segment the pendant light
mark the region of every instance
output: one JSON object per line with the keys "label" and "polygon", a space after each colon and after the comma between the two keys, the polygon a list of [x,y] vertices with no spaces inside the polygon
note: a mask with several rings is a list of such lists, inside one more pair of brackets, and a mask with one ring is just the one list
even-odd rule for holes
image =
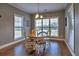
{"label": "pendant light", "polygon": [[38,9],[36,14],[35,16],[36,20],[38,18],[43,18],[43,15],[40,15],[39,12],[39,2],[37,5],[37,9]]}
{"label": "pendant light", "polygon": [[43,15],[40,15],[40,18],[43,18]]}
{"label": "pendant light", "polygon": [[39,18],[39,14],[37,13],[35,16],[35,18]]}

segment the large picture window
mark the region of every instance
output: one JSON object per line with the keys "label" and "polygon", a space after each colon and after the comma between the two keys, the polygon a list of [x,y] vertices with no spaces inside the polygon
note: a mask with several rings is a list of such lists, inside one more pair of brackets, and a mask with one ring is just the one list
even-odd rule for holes
{"label": "large picture window", "polygon": [[14,17],[14,39],[19,39],[24,37],[23,32],[23,16],[15,14]]}
{"label": "large picture window", "polygon": [[43,36],[44,38],[45,36],[58,37],[59,35],[59,26],[58,17],[54,17],[56,18],[52,18],[42,19],[36,19],[35,22],[36,35],[36,36],[41,37]]}

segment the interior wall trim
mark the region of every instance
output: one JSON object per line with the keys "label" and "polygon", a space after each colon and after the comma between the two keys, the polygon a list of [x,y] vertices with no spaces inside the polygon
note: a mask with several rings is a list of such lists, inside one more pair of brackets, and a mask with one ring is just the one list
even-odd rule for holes
{"label": "interior wall trim", "polygon": [[15,44],[25,40],[26,39],[20,39],[22,40],[18,40],[5,44],[0,46],[0,49],[2,49]]}
{"label": "interior wall trim", "polygon": [[66,41],[65,39],[64,41],[69,50],[72,55],[73,56],[77,56],[75,54],[70,47]]}
{"label": "interior wall trim", "polygon": [[49,40],[55,40],[60,41],[64,41],[64,39],[56,38],[52,38]]}

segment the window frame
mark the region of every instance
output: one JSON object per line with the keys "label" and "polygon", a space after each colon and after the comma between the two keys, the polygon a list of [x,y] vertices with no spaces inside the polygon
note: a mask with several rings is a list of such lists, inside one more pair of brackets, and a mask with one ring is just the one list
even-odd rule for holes
{"label": "window frame", "polygon": [[[45,18],[39,20],[41,20],[42,28],[41,26],[42,30],[40,31],[43,31],[43,23],[43,19],[49,19],[49,36],[54,37],[59,37],[59,25],[60,27],[59,22],[59,17],[57,16],[53,17],[51,17],[47,18],[49,17]],[[51,21],[50,23],[51,20],[50,19],[54,18],[52,19],[57,18],[58,20],[58,32],[57,36],[52,36],[51,33]],[[35,19],[35,21],[38,20],[40,19]],[[35,26],[36,28],[36,23]]]}
{"label": "window frame", "polygon": [[[50,34],[52,37],[59,37],[59,25],[60,27],[59,22],[59,17],[58,16],[56,17],[51,17],[50,19],[54,18],[52,19],[57,18],[58,24],[58,35],[57,36],[53,36]],[[51,25],[51,19],[50,22],[50,29],[52,28]],[[51,32],[52,31],[50,31],[50,32]]]}
{"label": "window frame", "polygon": [[[24,38],[24,16],[19,14],[16,14],[15,12],[14,17],[14,28],[13,26],[14,30],[13,29],[14,35],[13,33],[14,36],[14,40],[19,40]],[[15,26],[15,17],[22,17],[23,18],[21,24],[22,22],[22,26]],[[16,36],[15,32],[16,30],[15,29],[17,28],[22,29],[21,32],[22,32],[22,36],[18,38],[15,38],[15,34]]]}

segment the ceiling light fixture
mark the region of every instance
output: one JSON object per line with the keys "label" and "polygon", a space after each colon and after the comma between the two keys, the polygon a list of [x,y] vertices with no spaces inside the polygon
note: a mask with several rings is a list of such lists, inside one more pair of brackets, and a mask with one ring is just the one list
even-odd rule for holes
{"label": "ceiling light fixture", "polygon": [[40,18],[43,18],[43,15],[40,15]]}
{"label": "ceiling light fixture", "polygon": [[38,9],[36,14],[35,16],[36,20],[38,18],[43,18],[43,15],[40,15],[39,12],[39,2],[37,5],[37,9]]}
{"label": "ceiling light fixture", "polygon": [[37,13],[35,16],[35,18],[39,18],[39,14]]}

